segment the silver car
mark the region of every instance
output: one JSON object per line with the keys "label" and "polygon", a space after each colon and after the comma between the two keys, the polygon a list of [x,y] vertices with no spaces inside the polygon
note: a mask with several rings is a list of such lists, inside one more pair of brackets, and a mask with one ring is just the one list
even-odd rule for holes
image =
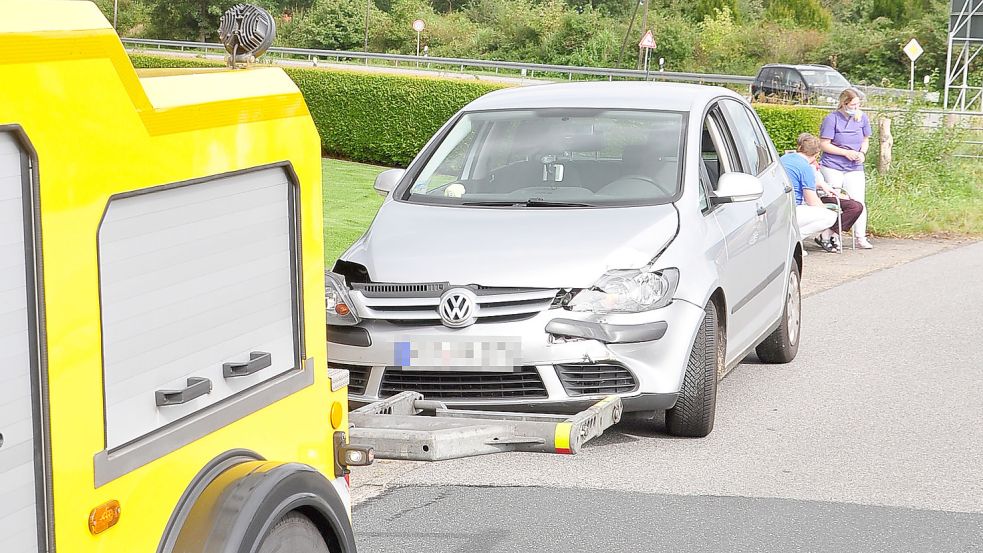
{"label": "silver car", "polygon": [[795,357],[799,339],[801,251],[790,186],[776,151],[756,114],[740,96],[726,89],[691,85],[643,83],[589,83],[534,86],[493,92],[470,103],[442,127],[406,170],[388,170],[377,177],[375,188],[387,196],[371,226],[326,275],[329,365],[351,371],[350,398],[357,405],[411,389],[452,406],[558,412],[576,411],[610,394],[622,397],[626,411],[665,411],[668,432],[682,436],[706,436],[713,427],[717,380],[752,351],[765,363],[786,363]]}

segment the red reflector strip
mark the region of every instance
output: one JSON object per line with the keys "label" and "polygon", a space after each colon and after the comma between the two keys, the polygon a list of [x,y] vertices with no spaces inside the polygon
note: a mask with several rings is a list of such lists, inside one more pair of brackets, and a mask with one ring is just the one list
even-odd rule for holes
{"label": "red reflector strip", "polygon": [[554,448],[557,453],[564,454],[573,454],[571,440],[570,440],[572,429],[572,423],[564,422],[556,425],[554,436]]}

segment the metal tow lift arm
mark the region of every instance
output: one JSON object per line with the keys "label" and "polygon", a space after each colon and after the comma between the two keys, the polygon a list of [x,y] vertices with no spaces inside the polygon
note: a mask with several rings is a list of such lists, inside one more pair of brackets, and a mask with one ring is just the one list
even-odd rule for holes
{"label": "metal tow lift arm", "polygon": [[372,446],[376,458],[389,459],[435,461],[510,451],[574,454],[588,441],[619,421],[623,410],[621,399],[612,395],[573,416],[448,409],[442,402],[425,400],[420,393],[407,391],[350,412],[350,441]]}

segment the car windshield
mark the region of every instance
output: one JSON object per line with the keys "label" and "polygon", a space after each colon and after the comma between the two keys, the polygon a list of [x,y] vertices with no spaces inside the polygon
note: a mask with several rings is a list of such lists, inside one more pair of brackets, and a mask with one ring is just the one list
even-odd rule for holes
{"label": "car windshield", "polygon": [[823,87],[827,86],[842,87],[849,87],[850,84],[841,74],[834,70],[828,70],[818,69],[816,70],[800,70],[803,77],[810,86],[816,86]]}
{"label": "car windshield", "polygon": [[681,149],[685,118],[680,112],[569,109],[565,108],[476,112],[463,114],[434,149],[426,162],[397,193],[397,198],[416,203],[451,205],[509,207],[591,207],[625,205],[650,205],[670,202],[680,187]]}

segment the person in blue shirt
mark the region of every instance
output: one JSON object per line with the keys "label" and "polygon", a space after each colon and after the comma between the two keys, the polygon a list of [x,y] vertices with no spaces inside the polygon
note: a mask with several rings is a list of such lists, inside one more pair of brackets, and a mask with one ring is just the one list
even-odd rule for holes
{"label": "person in blue shirt", "polygon": [[[833,252],[840,250],[840,243],[836,221],[836,213],[826,208],[824,203],[836,203],[835,192],[822,181],[817,181],[816,159],[820,152],[820,140],[812,134],[804,133],[797,138],[797,151],[781,156],[781,161],[792,184],[796,202],[796,216],[801,235],[805,237],[817,233],[815,241],[824,251]],[[856,220],[863,207],[861,203],[846,199],[841,199],[843,229],[848,230]],[[821,199],[817,193],[817,185],[826,194]]]}

